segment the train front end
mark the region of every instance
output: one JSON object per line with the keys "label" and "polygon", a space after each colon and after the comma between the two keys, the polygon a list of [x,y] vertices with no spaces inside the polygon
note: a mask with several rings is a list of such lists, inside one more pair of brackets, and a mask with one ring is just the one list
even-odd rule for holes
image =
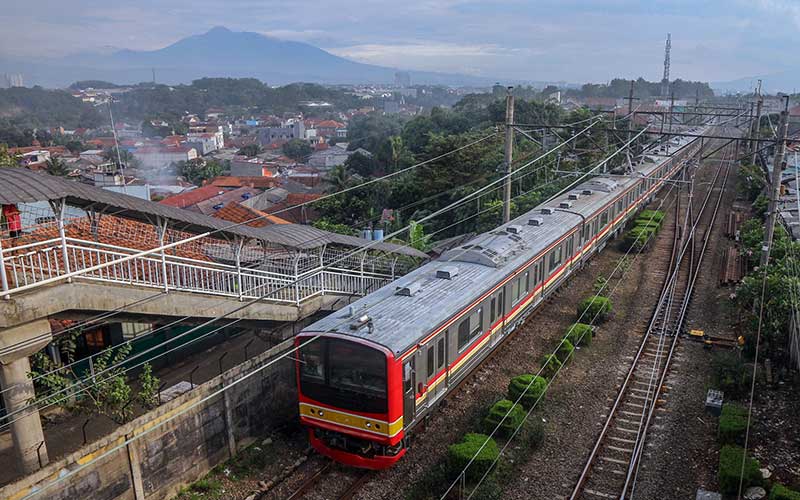
{"label": "train front end", "polygon": [[400,366],[388,349],[364,340],[330,333],[322,334],[304,332],[296,337],[297,354],[296,366],[301,424],[308,428],[310,442],[318,452],[338,462],[356,467],[378,470],[389,468],[405,454],[403,424],[402,377]]}

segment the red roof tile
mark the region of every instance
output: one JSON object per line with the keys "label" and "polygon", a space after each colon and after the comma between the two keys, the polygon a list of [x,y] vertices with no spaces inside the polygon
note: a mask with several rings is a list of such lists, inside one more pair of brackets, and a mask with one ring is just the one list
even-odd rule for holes
{"label": "red roof tile", "polygon": [[225,191],[224,189],[218,186],[210,185],[204,186],[171,196],[160,201],[159,203],[170,206],[181,208],[189,207],[218,195]]}
{"label": "red roof tile", "polygon": [[244,206],[235,201],[231,201],[226,205],[211,216],[236,223],[246,223],[246,225],[254,227],[263,227],[268,225],[281,224],[289,224],[289,222],[277,216],[271,215],[261,211]]}

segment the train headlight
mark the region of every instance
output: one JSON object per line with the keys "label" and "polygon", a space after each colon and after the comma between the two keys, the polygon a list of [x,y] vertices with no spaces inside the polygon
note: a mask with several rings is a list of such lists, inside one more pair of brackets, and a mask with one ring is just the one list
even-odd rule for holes
{"label": "train headlight", "polygon": [[366,422],[365,426],[368,428],[371,428],[371,424],[370,422]]}
{"label": "train headlight", "polygon": [[318,414],[319,416],[323,416],[324,414],[325,413],[321,410],[318,410]]}

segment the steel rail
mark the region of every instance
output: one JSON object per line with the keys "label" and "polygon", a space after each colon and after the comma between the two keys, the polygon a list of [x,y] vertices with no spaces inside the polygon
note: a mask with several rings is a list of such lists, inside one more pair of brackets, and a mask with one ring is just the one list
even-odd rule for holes
{"label": "steel rail", "polygon": [[[683,234],[678,239],[679,225],[679,220],[675,220],[675,229],[670,266],[657,304],[645,334],[612,406],[599,436],[594,446],[569,499],[575,500],[581,492],[607,435],[611,424],[615,419],[620,405],[627,392],[634,374],[644,351],[647,346],[650,334],[658,322],[660,313],[664,308],[674,298],[675,288],[681,263],[693,239],[693,235],[700,220],[713,190],[709,190],[704,200],[697,218],[691,226],[691,231]],[[660,394],[660,388],[663,383],[663,377],[652,400],[651,412]],[[677,243],[680,238],[683,242],[680,253],[676,256]],[[688,203],[686,216],[687,226],[690,215],[691,203]],[[712,185],[716,182],[723,165],[720,166],[715,175]],[[674,340],[668,359],[671,359],[675,344]],[[686,308],[681,304],[683,313],[679,316],[681,321]],[[692,281],[691,270],[694,266],[690,264],[690,273],[689,280]],[[688,294],[684,297],[684,301],[688,301]],[[668,312],[664,311],[666,321]],[[679,338],[676,333],[675,339]],[[725,192],[723,187],[721,192]]]}

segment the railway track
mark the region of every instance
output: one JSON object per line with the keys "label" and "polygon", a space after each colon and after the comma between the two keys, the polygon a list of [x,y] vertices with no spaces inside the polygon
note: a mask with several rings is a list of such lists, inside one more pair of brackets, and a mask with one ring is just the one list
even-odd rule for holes
{"label": "railway track", "polygon": [[[667,398],[665,381],[675,355],[693,290],[726,187],[730,162],[722,161],[717,168],[708,190],[702,201],[694,199],[694,180],[691,185],[682,226],[674,228],[672,256],[660,297],[645,334],[612,406],[608,412],[604,425],[569,499],[621,499],[632,497],[639,464],[655,409]],[[676,204],[675,225],[680,221],[680,204]],[[719,194],[712,203],[711,198],[716,190]]]}
{"label": "railway track", "polygon": [[289,500],[298,500],[304,498],[312,498],[346,500],[350,500],[369,479],[372,475],[372,471],[346,468],[337,465],[332,460],[328,460],[316,470],[296,489],[285,498]]}

